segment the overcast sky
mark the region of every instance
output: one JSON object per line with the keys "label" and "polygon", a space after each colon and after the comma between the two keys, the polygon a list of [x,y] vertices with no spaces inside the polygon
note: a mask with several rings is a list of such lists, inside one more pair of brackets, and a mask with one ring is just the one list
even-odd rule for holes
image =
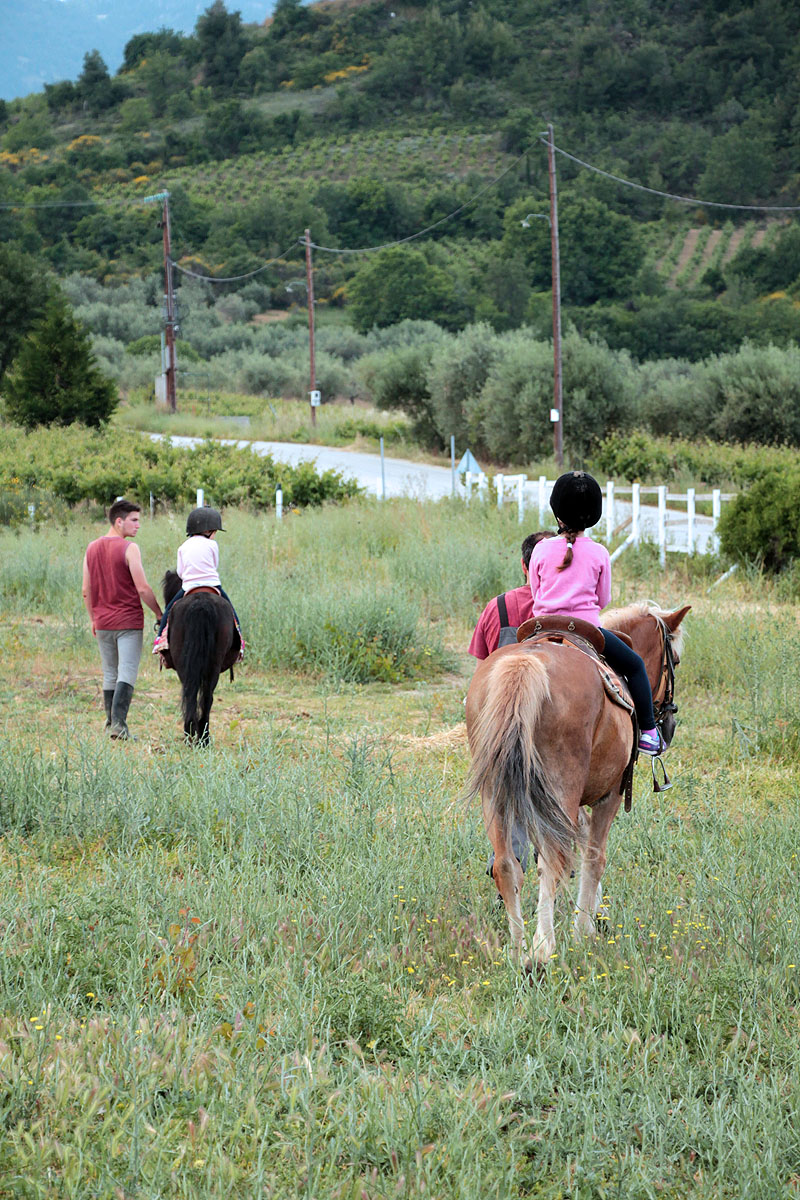
{"label": "overcast sky", "polygon": [[[121,64],[125,44],[134,34],[168,28],[184,33],[191,33],[198,17],[213,0],[0,0],[0,45],[4,51],[0,74],[0,97],[7,100],[43,89],[44,84],[66,79],[74,81],[81,72],[85,53],[97,48],[113,74]],[[262,22],[271,11],[275,0],[227,0],[228,11],[239,11],[244,22]]]}

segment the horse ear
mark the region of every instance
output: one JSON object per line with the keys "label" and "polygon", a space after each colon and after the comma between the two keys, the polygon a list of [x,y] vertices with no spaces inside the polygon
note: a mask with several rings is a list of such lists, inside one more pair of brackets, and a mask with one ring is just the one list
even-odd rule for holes
{"label": "horse ear", "polygon": [[672,613],[663,615],[664,622],[672,634],[675,633],[680,624],[691,609],[692,605],[687,605]]}

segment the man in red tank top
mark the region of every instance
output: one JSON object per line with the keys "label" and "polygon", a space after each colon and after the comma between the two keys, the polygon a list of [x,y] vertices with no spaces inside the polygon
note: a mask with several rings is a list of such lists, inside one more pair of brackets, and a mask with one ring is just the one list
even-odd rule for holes
{"label": "man in red tank top", "polygon": [[513,630],[533,615],[532,595],[528,578],[529,563],[534,548],[540,540],[554,536],[551,532],[541,531],[529,535],[523,540],[521,549],[522,555],[521,563],[525,584],[491,600],[480,616],[467,651],[479,660],[485,659],[501,644],[507,644],[506,640],[501,641],[501,630],[511,627]]}
{"label": "man in red tank top", "polygon": [[90,619],[93,636],[97,639],[103,670],[103,692],[107,727],[113,739],[128,740],[127,715],[136,682],[142,647],[144,622],[142,601],[161,619],[161,608],[145,576],[139,548],[127,539],[136,538],[140,523],[140,507],[129,501],[120,498],[109,509],[109,532],[88,545],[83,564],[83,597]]}

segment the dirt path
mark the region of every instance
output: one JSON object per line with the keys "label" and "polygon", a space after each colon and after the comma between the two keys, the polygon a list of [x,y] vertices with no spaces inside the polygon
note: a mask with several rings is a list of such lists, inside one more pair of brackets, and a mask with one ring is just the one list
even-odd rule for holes
{"label": "dirt path", "polygon": [[720,265],[725,265],[732,259],[740,247],[745,235],[745,230],[743,226],[735,229],[722,256]]}
{"label": "dirt path", "polygon": [[714,253],[715,249],[718,245],[722,237],[722,231],[714,228],[711,232],[703,249],[698,267],[690,281],[692,283],[696,282],[703,274],[707,268]]}
{"label": "dirt path", "polygon": [[669,286],[675,287],[678,278],[689,262],[694,252],[700,233],[699,229],[692,228],[687,233],[676,265],[669,280]]}

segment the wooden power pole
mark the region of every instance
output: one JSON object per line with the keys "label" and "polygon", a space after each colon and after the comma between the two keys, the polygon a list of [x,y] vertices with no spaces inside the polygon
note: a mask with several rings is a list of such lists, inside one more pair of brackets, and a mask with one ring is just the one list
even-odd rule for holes
{"label": "wooden power pole", "polygon": [[163,363],[166,388],[166,399],[169,410],[174,413],[177,407],[176,398],[176,355],[175,351],[176,309],[172,268],[169,202],[169,192],[165,191],[144,197],[144,203],[161,202],[163,206],[161,224],[163,238],[165,286],[164,297],[164,348],[165,362]]}
{"label": "wooden power pole", "polygon": [[562,379],[561,325],[559,236],[557,190],[553,125],[548,123],[548,151],[550,210],[552,289],[553,325],[554,375],[554,401],[551,415],[553,422],[554,444],[554,455],[558,467],[563,468],[563,402]]}
{"label": "wooden power pole", "polygon": [[315,361],[315,336],[314,303],[313,269],[312,265],[310,229],[306,228],[305,235],[308,315],[309,331],[310,374],[309,385],[309,395],[311,410],[311,425],[316,426],[316,409],[320,401],[320,397],[316,382]]}
{"label": "wooden power pole", "polygon": [[168,409],[172,412],[177,411],[176,386],[176,368],[175,335],[176,315],[171,253],[171,238],[169,204],[169,191],[163,192],[163,207],[162,220],[164,255],[165,285],[165,314],[166,392]]}

